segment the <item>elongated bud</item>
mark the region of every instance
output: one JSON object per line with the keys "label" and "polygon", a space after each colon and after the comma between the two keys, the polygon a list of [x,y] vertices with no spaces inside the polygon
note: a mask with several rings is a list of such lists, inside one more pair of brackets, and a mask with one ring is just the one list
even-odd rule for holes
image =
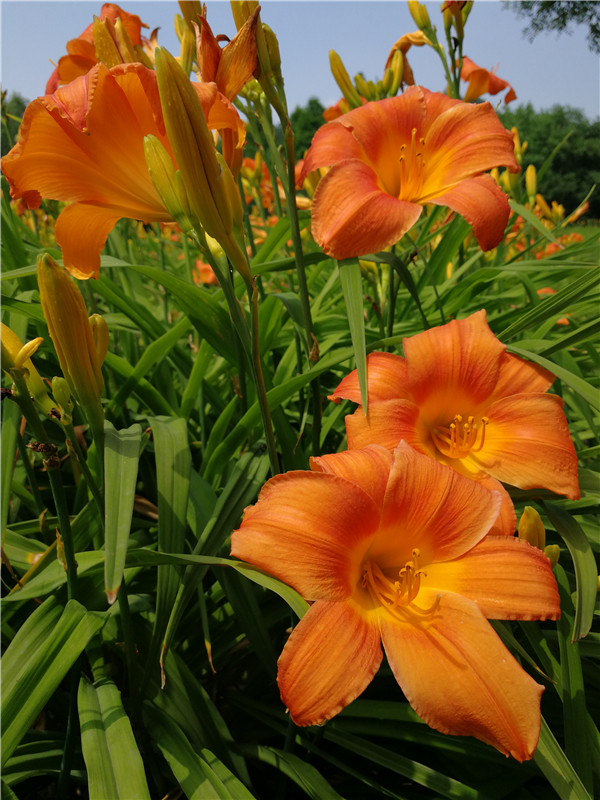
{"label": "elongated bud", "polygon": [[560,555],[560,548],[558,544],[552,544],[554,545],[549,545],[544,548],[545,555],[547,556],[550,561],[552,568],[553,568],[558,564]]}
{"label": "elongated bud", "polygon": [[175,219],[185,233],[189,233],[194,228],[188,217],[187,198],[184,190],[184,199],[181,195],[182,186],[181,179],[177,180],[178,173],[168,152],[159,140],[154,135],[146,135],[144,139],[144,153],[149,174],[155,188],[170,215]]}
{"label": "elongated bud", "polygon": [[72,392],[77,396],[87,418],[94,430],[103,425],[103,411],[101,401],[103,382],[97,351],[85,304],[77,286],[66,270],[46,254],[38,257],[38,283],[42,310],[65,378],[68,382]]}
{"label": "elongated bud", "polygon": [[262,22],[262,29],[268,53],[271,70],[274,78],[276,82],[282,83],[283,79],[281,71],[281,58],[278,40],[276,35],[269,26]]}
{"label": "elongated bud", "polygon": [[192,213],[210,235],[219,240],[230,234],[232,229],[232,216],[223,187],[221,169],[216,157],[214,140],[208,128],[200,101],[190,81],[180,66],[169,52],[159,47],[156,52],[156,69],[160,96],[167,134],[180,170]]}
{"label": "elongated bud", "polygon": [[197,0],[179,0],[178,4],[184,19],[188,24],[191,30],[193,30],[191,23],[194,22],[198,23],[198,19],[202,12],[202,3]]}
{"label": "elongated bud", "polygon": [[389,89],[388,90],[388,96],[396,96],[402,84],[404,69],[404,56],[400,50],[396,50],[393,55],[391,60],[389,69],[388,71],[392,73],[392,81]]}
{"label": "elongated bud", "polygon": [[18,369],[22,374],[29,393],[38,407],[44,414],[48,415],[54,406],[47,392],[46,385],[42,379],[31,361],[31,357],[37,350],[43,339],[37,338],[24,345],[16,334],[4,323],[0,323],[1,335],[1,366],[8,376],[12,377],[11,370]]}
{"label": "elongated bud", "polygon": [[120,17],[114,22],[108,18],[101,20],[95,17],[93,25],[94,46],[97,59],[110,68],[123,63],[132,63],[138,60],[134,46],[124,26]]}
{"label": "elongated bud", "polygon": [[355,75],[354,82],[359,94],[363,97],[369,101],[375,99],[374,95],[369,84],[360,73]]}
{"label": "elongated bud", "polygon": [[431,21],[426,6],[416,0],[408,0],[408,8],[411,15],[418,28],[422,30],[431,30]]}
{"label": "elongated bud", "polygon": [[545,543],[545,529],[540,516],[537,510],[530,506],[525,506],[523,513],[519,521],[518,528],[518,534],[519,538],[527,541],[532,545],[544,551]]}
{"label": "elongated bud", "polygon": [[228,179],[222,165],[219,161],[213,138],[207,126],[201,103],[193,86],[177,62],[166,50],[159,48],[156,53],[156,68],[158,84],[166,130],[177,162],[189,204],[192,221],[198,220],[206,233],[219,241],[236,269],[249,278],[247,257],[233,235],[235,210],[231,203],[226,184]]}
{"label": "elongated bud", "polygon": [[104,318],[100,315],[96,313],[89,317],[89,321],[95,346],[98,363],[101,367],[108,351],[109,341],[109,331],[108,326]]}
{"label": "elongated bud", "polygon": [[330,50],[329,55],[330,61],[330,65],[333,76],[345,99],[351,108],[356,108],[362,106],[362,101],[347,72],[339,55],[334,50]]}
{"label": "elongated bud", "polygon": [[238,232],[242,231],[244,214],[241,198],[238,186],[228,165],[223,155],[217,152],[217,158],[222,169],[223,183],[228,202],[232,212],[234,229]]}
{"label": "elongated bud", "polygon": [[537,191],[537,173],[534,164],[529,164],[526,170],[525,177],[526,190],[531,207],[533,208]]}
{"label": "elongated bud", "polygon": [[550,220],[552,219],[552,212],[546,201],[542,195],[538,193],[536,196],[536,204],[542,213],[544,217]]}
{"label": "elongated bud", "polygon": [[52,393],[57,405],[60,416],[60,423],[67,425],[72,424],[73,403],[71,399],[71,392],[67,381],[63,378],[59,376],[55,376],[52,380]]}

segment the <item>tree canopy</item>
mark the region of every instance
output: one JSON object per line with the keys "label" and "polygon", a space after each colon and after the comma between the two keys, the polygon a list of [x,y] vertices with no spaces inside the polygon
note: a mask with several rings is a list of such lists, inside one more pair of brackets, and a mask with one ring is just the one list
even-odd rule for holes
{"label": "tree canopy", "polygon": [[579,0],[575,2],[571,0],[524,0],[516,2],[512,0],[505,0],[504,6],[512,9],[520,16],[529,19],[529,24],[523,31],[532,41],[539,33],[547,31],[565,32],[569,33],[573,24],[586,24],[589,28],[587,37],[588,45],[593,52],[600,53],[600,2],[585,0]]}

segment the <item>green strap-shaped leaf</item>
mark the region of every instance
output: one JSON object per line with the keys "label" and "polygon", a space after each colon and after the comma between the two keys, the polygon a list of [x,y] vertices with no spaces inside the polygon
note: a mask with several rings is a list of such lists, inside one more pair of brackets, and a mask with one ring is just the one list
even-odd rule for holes
{"label": "green strap-shaped leaf", "polygon": [[544,718],[542,716],[540,736],[537,748],[534,754],[534,761],[556,792],[560,800],[592,800],[591,796],[586,789],[553,735]]}
{"label": "green strap-shaped leaf", "polygon": [[105,618],[103,614],[88,611],[74,599],[68,602],[62,614],[54,598],[48,598],[28,619],[16,635],[6,652],[3,661],[3,675],[4,681],[1,704],[2,718],[1,758],[3,764],[9,758],[27,730],[55,691],[91,638],[104,624]]}
{"label": "green strap-shaped leaf", "polygon": [[313,800],[342,800],[342,796],[335,791],[316,768],[300,757],[279,749],[258,745],[254,746],[250,745],[244,749],[249,754],[253,754],[258,760],[279,770],[293,781]]}
{"label": "green strap-shaped leaf", "polygon": [[105,590],[110,605],[115,601],[122,580],[133,510],[142,432],[142,427],[138,423],[125,430],[117,431],[110,422],[105,421],[105,551]]}
{"label": "green strap-shaped leaf", "polygon": [[151,800],[144,770],[143,761],[133,734],[129,719],[123,708],[120,694],[115,684],[106,678],[92,684],[83,676],[79,684],[78,703],[82,750],[88,777],[89,800]]}
{"label": "green strap-shaped leaf", "polygon": [[506,350],[536,363],[548,370],[559,378],[568,385],[587,402],[593,407],[600,409],[600,392],[596,388],[586,381],[563,367],[537,354],[513,345],[508,345]]}
{"label": "green strap-shaped leaf", "polygon": [[592,625],[597,591],[597,572],[594,555],[587,537],[578,522],[565,510],[551,503],[542,500],[543,506],[553,526],[565,542],[572,557],[575,571],[576,583],[575,617],[572,634],[572,641],[576,641],[582,637],[587,635]]}
{"label": "green strap-shaped leaf", "polygon": [[207,749],[196,750],[176,723],[169,715],[147,702],[144,708],[144,715],[147,727],[156,744],[165,757],[188,800],[250,800],[254,800],[254,796],[216,756]]}
{"label": "green strap-shaped leaf", "polygon": [[339,263],[340,282],[342,287],[346,308],[356,364],[361,394],[361,402],[365,415],[367,412],[368,396],[367,385],[366,345],[364,323],[364,308],[361,272],[359,262],[356,258],[345,260]]}

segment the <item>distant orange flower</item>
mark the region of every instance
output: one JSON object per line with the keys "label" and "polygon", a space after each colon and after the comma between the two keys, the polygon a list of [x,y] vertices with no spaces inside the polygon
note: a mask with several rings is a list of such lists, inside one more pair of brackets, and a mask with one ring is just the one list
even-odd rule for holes
{"label": "distant orange flower", "polygon": [[[232,100],[252,77],[257,67],[256,29],[260,8],[256,7],[231,41],[221,35],[215,37],[206,17],[206,6],[199,17],[201,25],[193,23],[196,30],[196,38],[197,62],[199,66],[202,82],[214,82],[223,95]],[[224,39],[228,42],[222,49],[218,43]]]}
{"label": "distant orange flower", "polygon": [[406,57],[407,52],[412,46],[416,46],[420,47],[426,45],[434,46],[428,38],[420,29],[418,31],[404,35],[398,39],[392,47],[386,61],[385,70],[391,67],[393,56],[396,51],[401,51],[403,58],[403,72],[402,83],[410,86],[415,84],[414,75]]}
{"label": "distant orange flower", "polygon": [[[374,442],[393,450],[402,438],[418,450],[470,477],[502,491],[504,497],[502,526],[505,533],[514,531],[514,510],[509,497],[498,481],[524,489],[545,488],[574,500],[580,497],[577,473],[577,458],[559,396],[546,393],[555,377],[540,367],[510,354],[487,326],[486,313],[482,310],[465,319],[454,321],[403,340],[404,358],[388,353],[373,353],[367,358],[368,414],[359,406],[355,413],[346,417],[348,448],[359,449]],[[337,402],[343,397],[360,404],[360,391],[357,374],[354,370],[341,383],[329,398]]]}
{"label": "distant orange flower", "polygon": [[[118,220],[123,217],[150,222],[172,221],[152,183],[146,167],[143,144],[144,136],[152,133],[172,153],[165,130],[155,72],[136,63],[119,65],[110,69],[99,63],[87,73],[51,94],[34,100],[25,110],[19,141],[1,161],[2,170],[10,183],[12,198],[23,198],[29,208],[38,208],[43,197],[70,202],[56,221],[56,240],[62,249],[65,266],[77,279],[98,275],[101,251],[108,235]],[[243,140],[245,129],[232,104],[217,91],[215,84],[193,84],[200,98],[209,129],[230,129],[236,141]]]}
{"label": "distant orange flower", "polygon": [[195,283],[202,285],[209,285],[218,284],[218,280],[212,267],[199,259],[197,259],[193,273],[193,279]]}
{"label": "distant orange flower", "polygon": [[508,199],[491,177],[481,173],[495,166],[506,165],[513,171],[520,171],[514,157],[512,136],[503,127],[489,104],[472,105],[417,87],[410,87],[400,96],[368,103],[321,127],[315,135],[304,162],[303,177],[319,167],[332,167],[316,188],[313,202],[312,225],[313,236],[327,254],[339,260],[374,252],[395,244],[418,220],[424,204],[447,206],[463,216],[471,225],[482,249],[490,250],[502,240],[509,215]]}
{"label": "distant orange flower", "polygon": [[255,565],[294,587],[312,605],[291,634],[278,661],[278,682],[282,698],[297,725],[323,724],[350,703],[369,685],[382,660],[381,640],[394,675],[410,704],[427,724],[445,733],[474,736],[521,761],[531,758],[539,737],[541,687],[523,670],[502,643],[486,619],[557,619],[560,614],[559,597],[549,561],[540,550],[514,537],[488,535],[501,503],[498,494],[417,452],[403,442],[391,453],[377,446],[311,459],[311,472],[295,471],[268,480],[255,505],[246,509],[241,527],[233,533],[231,554]]}
{"label": "distant orange flower", "polygon": [[495,95],[507,88],[509,89],[504,98],[505,105],[517,97],[511,85],[506,81],[498,77],[493,71],[489,71],[476,65],[472,60],[464,55],[461,70],[461,78],[469,83],[464,99],[467,102],[473,101],[486,93]]}
{"label": "distant orange flower", "polygon": [[[86,74],[98,61],[95,51],[93,33],[93,22],[77,38],[70,40],[67,44],[67,55],[60,58],[58,64],[47,83],[45,93],[50,94],[54,93],[59,86],[70,82],[76,78]],[[114,21],[120,19],[134,46],[142,44],[141,29],[149,27],[136,15],[126,12],[114,3],[105,3],[102,7],[98,19]]]}

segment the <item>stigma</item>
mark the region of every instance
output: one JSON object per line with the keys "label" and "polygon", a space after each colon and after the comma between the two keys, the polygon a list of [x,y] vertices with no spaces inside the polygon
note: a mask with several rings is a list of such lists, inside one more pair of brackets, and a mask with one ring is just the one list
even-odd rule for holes
{"label": "stigma", "polygon": [[450,424],[445,427],[435,426],[430,433],[437,450],[448,458],[464,458],[472,452],[479,452],[483,447],[485,442],[486,428],[490,421],[486,416],[481,417],[480,423],[475,422],[475,416],[468,416],[464,422],[461,414],[456,414]]}
{"label": "stigma", "polygon": [[423,157],[425,145],[425,139],[418,136],[417,128],[412,128],[410,143],[402,145],[400,149],[398,179],[399,177],[398,199],[409,201],[418,201],[422,192],[424,177],[424,171],[425,163]]}

